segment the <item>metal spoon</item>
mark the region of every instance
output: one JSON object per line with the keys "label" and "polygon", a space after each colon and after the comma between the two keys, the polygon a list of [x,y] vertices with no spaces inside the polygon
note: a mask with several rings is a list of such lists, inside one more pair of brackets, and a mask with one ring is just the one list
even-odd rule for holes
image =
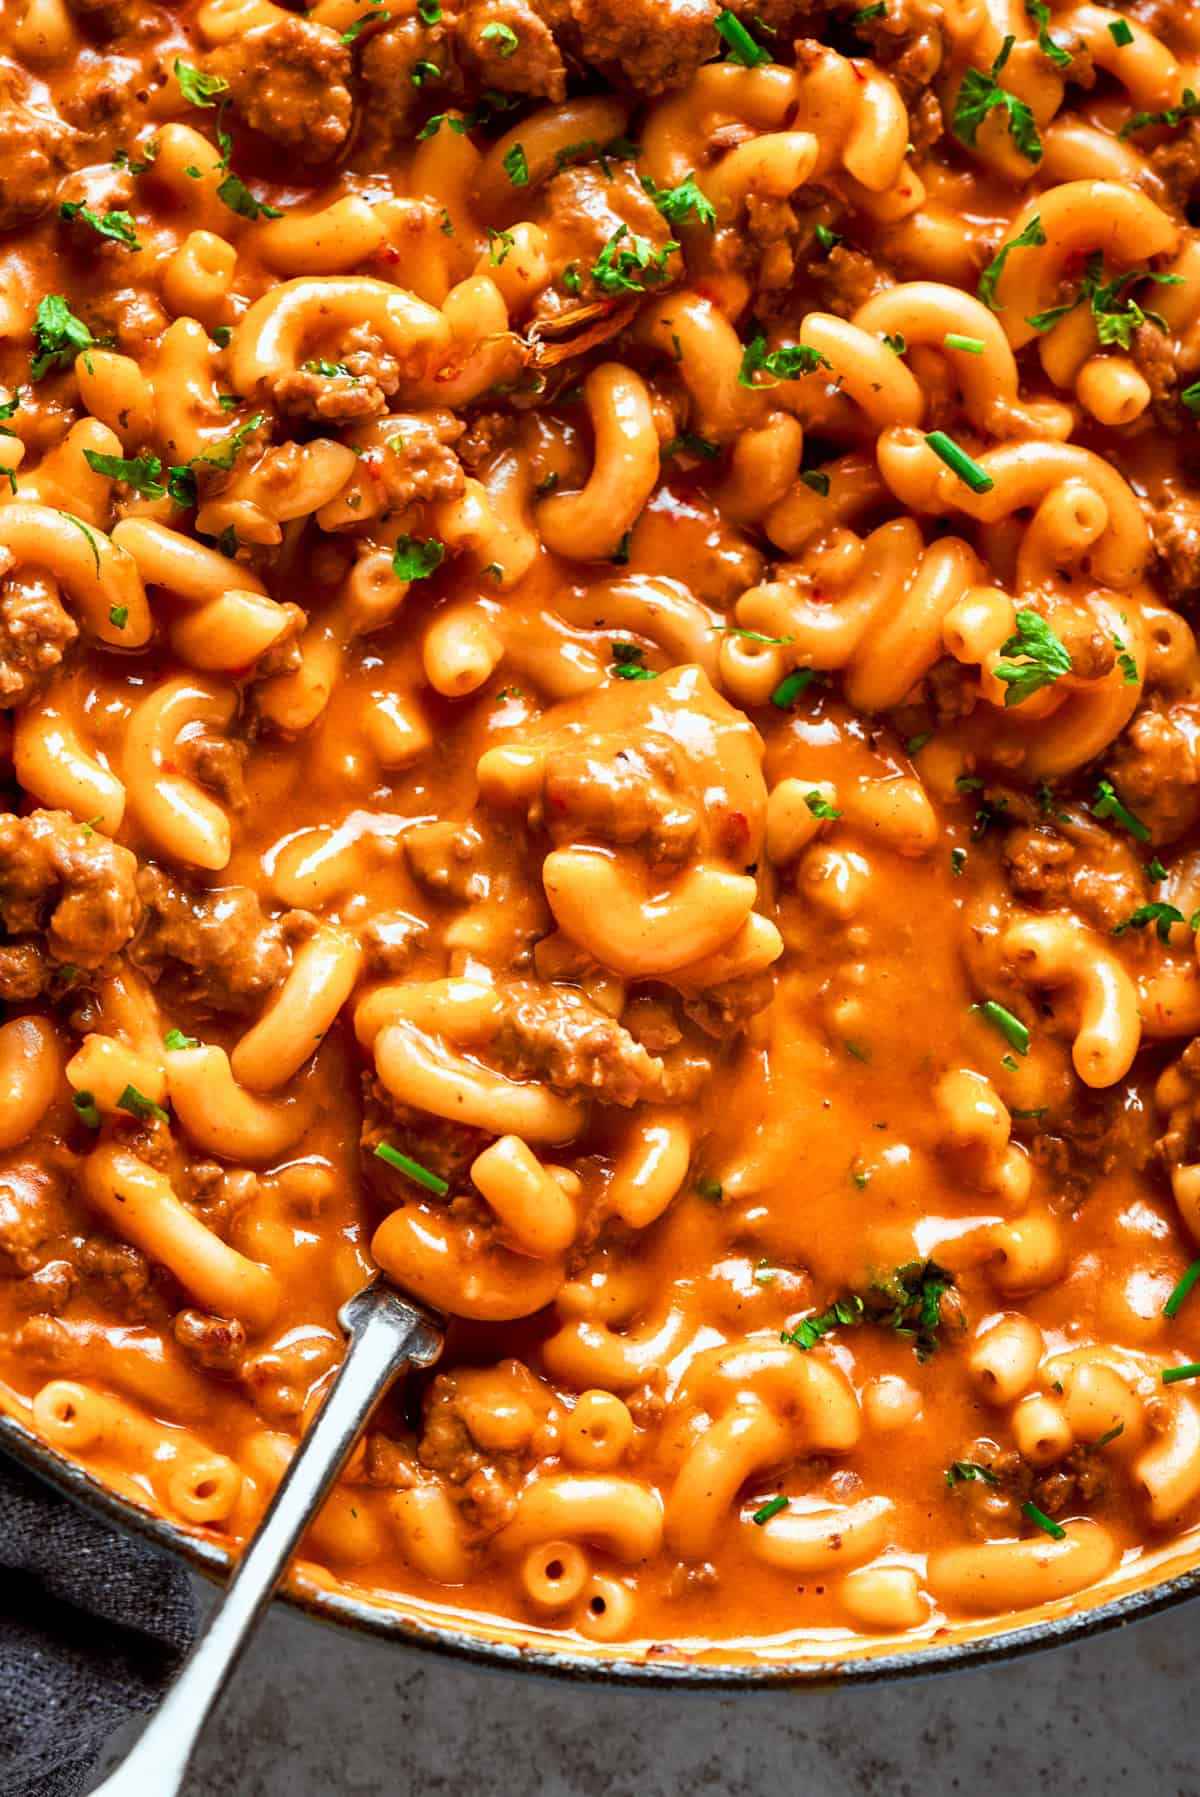
{"label": "metal spoon", "polygon": [[431,1366],[443,1347],[443,1323],[377,1279],[346,1302],[337,1319],[349,1338],[344,1361],[219,1602],[161,1707],[117,1770],[93,1793],[93,1797],[177,1797],[198,1737],[269,1602],[295,1548],[344,1465],[365,1423],[393,1378],[406,1368]]}

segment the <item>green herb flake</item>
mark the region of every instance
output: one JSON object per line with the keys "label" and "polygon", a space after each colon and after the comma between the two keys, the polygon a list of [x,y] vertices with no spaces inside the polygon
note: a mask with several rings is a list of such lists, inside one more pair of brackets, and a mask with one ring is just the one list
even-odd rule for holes
{"label": "green herb flake", "polygon": [[414,581],[429,577],[443,562],[445,554],[444,544],[435,538],[420,540],[408,535],[398,537],[393,553],[392,570],[399,580]]}
{"label": "green herb flake", "polygon": [[696,1180],[695,1189],[698,1195],[707,1202],[719,1204],[723,1197],[723,1186],[721,1182],[706,1178]]}
{"label": "green herb flake", "polygon": [[108,615],[110,624],[116,629],[121,630],[125,628],[128,618],[128,606],[112,606]]}
{"label": "green herb flake", "polygon": [[975,461],[945,432],[939,430],[926,434],[925,442],[946,466],[974,492],[980,494],[991,491],[994,486],[994,479]]}
{"label": "green herb flake", "polygon": [[31,375],[34,382],[40,381],[51,369],[64,369],[72,365],[77,355],[100,344],[86,324],[72,312],[65,298],[57,293],[44,295],[37,308],[33,329],[34,352],[31,358]]}
{"label": "green herb flake", "polygon": [[640,293],[667,280],[669,256],[680,247],[673,239],[657,250],[649,240],[630,231],[628,225],[621,225],[606,242],[590,271],[593,282],[600,291],[609,294],[628,292]]}
{"label": "green herb flake", "polygon": [[1174,1319],[1192,1290],[1200,1279],[1200,1258],[1191,1264],[1183,1275],[1163,1306],[1163,1315],[1170,1319]]}
{"label": "green herb flake", "polygon": [[1110,22],[1107,28],[1115,44],[1119,47],[1126,47],[1133,42],[1133,33],[1127,21],[1123,19],[1118,19]]}
{"label": "green herb flake", "polygon": [[511,232],[488,227],[489,263],[494,266],[502,266],[515,244],[515,235]]}
{"label": "green herb flake", "polygon": [[982,355],[985,351],[986,346],[983,340],[978,338],[955,333],[947,333],[944,338],[944,346],[948,349],[975,355]]}
{"label": "green herb flake", "polygon": [[1118,133],[1118,141],[1124,141],[1132,135],[1144,129],[1159,126],[1174,129],[1186,121],[1200,114],[1200,97],[1192,88],[1185,88],[1180,106],[1157,111],[1136,112]]}
{"label": "green herb flake", "polygon": [[1172,1384],[1200,1377],[1200,1363],[1186,1363],[1178,1366],[1163,1368],[1161,1374],[1162,1384]]}
{"label": "green herb flake", "polygon": [[133,1115],[141,1122],[158,1121],[165,1123],[170,1122],[166,1110],[146,1097],[131,1084],[125,1086],[117,1101],[117,1108]]}
{"label": "green herb flake", "polygon": [[1113,647],[1117,657],[1117,664],[1122,674],[1125,684],[1138,685],[1139,675],[1136,661],[1121,637],[1114,633],[1112,640]]}
{"label": "green herb flake", "polygon": [[682,454],[691,455],[701,460],[712,461],[719,460],[721,455],[720,446],[692,432],[684,432],[669,440],[661,449],[662,459],[670,459]]}
{"label": "green herb flake", "polygon": [[115,457],[85,449],[83,453],[90,468],[100,475],[124,482],[144,498],[157,499],[165,495],[166,489],[161,480],[162,466],[160,459],[153,455],[130,458]]}
{"label": "green herb flake", "polygon": [[519,39],[515,31],[506,24],[494,22],[484,27],[480,34],[481,41],[494,46],[502,59],[506,59],[514,55],[519,46]]}
{"label": "green herb flake", "polygon": [[818,223],[815,227],[814,234],[818,245],[827,256],[844,241],[842,236],[823,224]]}
{"label": "green herb flake", "polygon": [[1046,242],[1045,232],[1038,215],[1034,215],[1018,235],[1002,246],[980,277],[977,287],[977,297],[993,311],[1005,309],[996,303],[995,292],[1009,255],[1014,249],[1043,246]]}
{"label": "green herb flake", "polygon": [[1000,51],[986,74],[975,68],[967,68],[958,94],[951,127],[954,135],[969,148],[975,148],[979,127],[990,112],[998,108],[1007,113],[1009,135],[1019,153],[1035,166],[1042,158],[1042,145],[1031,108],[1000,84],[998,78],[1010,56],[1015,40],[1010,34],[1005,37]]}
{"label": "green herb flake", "polygon": [[805,795],[805,802],[808,809],[813,818],[822,821],[832,821],[838,819],[842,816],[842,812],[824,799],[818,790],[814,789]]}
{"label": "green herb flake", "polygon": [[770,703],[777,708],[783,710],[789,709],[801,692],[814,685],[826,685],[826,677],[823,672],[809,667],[795,670],[784,678],[770,695]]}
{"label": "green herb flake", "polygon": [[972,1006],[972,1010],[994,1029],[1000,1033],[1013,1049],[1023,1056],[1028,1055],[1030,1044],[1030,1030],[1005,1007],[995,1001],[989,1000]]}
{"label": "green herb flake", "polygon": [[392,16],[389,10],[374,9],[364,13],[354,20],[347,30],[340,35],[340,42],[347,47],[351,46],[365,29],[372,24],[384,24],[390,21]]}
{"label": "green herb flake", "polygon": [[148,171],[157,159],[160,147],[158,139],[151,139],[144,147],[144,152],[141,158],[133,158],[128,151],[122,148],[116,150],[112,158],[111,167],[127,170],[130,175],[136,177]]}
{"label": "green herb flake", "polygon": [[698,224],[714,230],[716,226],[716,212],[712,203],[696,183],[693,171],[673,189],[658,188],[650,176],[642,176],[641,184],[645,192],[649,195],[664,218],[674,227],[683,226],[691,217]]}
{"label": "green herb flake", "polygon": [[756,68],[772,61],[768,52],[756,42],[745,26],[732,11],[725,9],[719,13],[715,21],[716,30],[726,45],[729,59],[748,69]]}
{"label": "green herb flake", "polygon": [[967,858],[967,851],[959,846],[950,850],[950,861],[952,877],[958,878],[962,876]]}
{"label": "green herb flake", "polygon": [[229,84],[223,77],[202,71],[176,57],[174,64],[174,73],[183,98],[188,103],[199,108],[211,108],[216,102],[216,96],[228,92]]}
{"label": "green herb flake", "polygon": [[517,143],[502,157],[502,165],[513,187],[523,187],[529,184],[529,171],[525,151],[521,144]]}
{"label": "green herb flake", "polygon": [[761,1527],[783,1511],[787,1509],[790,1501],[785,1495],[776,1495],[754,1512],[751,1518],[752,1523]]}
{"label": "green herb flake", "polygon": [[1064,69],[1069,67],[1073,59],[1071,52],[1054,41],[1049,35],[1050,11],[1044,0],[1025,0],[1026,15],[1038,26],[1037,37],[1038,47],[1057,68]]}
{"label": "green herb flake", "polygon": [[1162,902],[1150,902],[1137,908],[1124,920],[1113,928],[1111,933],[1115,936],[1121,936],[1131,929],[1141,929],[1153,921],[1159,940],[1165,944],[1169,942],[1172,924],[1185,922],[1184,914],[1173,905]]}
{"label": "green herb flake", "polygon": [[[823,368],[832,370],[832,365],[823,354],[810,346],[799,344],[768,352],[764,334],[758,331],[745,346],[738,375],[738,385],[753,389],[777,384],[779,380],[799,378]],[[759,376],[769,377],[763,381]]]}
{"label": "green herb flake", "polygon": [[830,476],[821,470],[803,470],[800,475],[801,482],[822,497],[828,497],[831,485]]}
{"label": "green herb flake", "polygon": [[424,25],[431,27],[441,22],[443,15],[441,0],[418,0],[417,9],[418,16]]}
{"label": "green herb flake", "polygon": [[1080,305],[1089,305],[1100,344],[1130,350],[1135,330],[1148,323],[1167,333],[1166,321],[1156,312],[1144,310],[1126,291],[1134,283],[1146,281],[1162,285],[1181,284],[1182,277],[1140,268],[1131,269],[1109,281],[1103,281],[1104,267],[1103,251],[1096,251],[1088,257],[1080,287],[1071,300],[1029,317],[1026,321],[1042,334],[1051,329]]}
{"label": "green herb flake", "polygon": [[129,211],[112,210],[102,215],[80,202],[63,202],[60,207],[59,217],[66,222],[81,221],[103,238],[117,242],[131,250],[136,251],[142,248],[137,238],[135,223]]}
{"label": "green herb flake", "polygon": [[164,1046],[169,1051],[180,1051],[194,1048],[199,1046],[199,1040],[189,1036],[177,1028],[173,1028],[164,1035]]}
{"label": "green herb flake", "polygon": [[85,1090],[74,1091],[72,1101],[79,1121],[92,1130],[98,1130],[101,1125],[101,1115],[92,1092]]}
{"label": "green herb flake", "polygon": [[438,1196],[445,1196],[450,1190],[448,1182],[419,1163],[387,1143],[381,1141],[373,1150],[374,1156],[396,1170],[401,1172],[415,1183]]}
{"label": "green herb flake", "polygon": [[1090,808],[1092,815],[1098,819],[1111,819],[1134,836],[1136,840],[1143,842],[1150,841],[1151,831],[1139,818],[1122,803],[1111,782],[1100,779]]}
{"label": "green herb flake", "polygon": [[635,643],[623,641],[610,641],[612,664],[609,671],[614,677],[628,681],[647,680],[657,678],[655,671],[644,667],[644,650]]}
{"label": "green herb flake", "polygon": [[1153,883],[1159,883],[1167,879],[1167,871],[1159,859],[1155,857],[1145,865],[1145,872],[1148,880]]}
{"label": "green herb flake", "polygon": [[946,1470],[945,1477],[947,1486],[953,1488],[961,1483],[978,1482],[994,1486],[1000,1483],[999,1477],[986,1465],[965,1461],[954,1461]]}
{"label": "green herb flake", "polygon": [[1043,1532],[1055,1540],[1062,1540],[1066,1538],[1067,1531],[1063,1526],[1055,1522],[1030,1499],[1021,1505],[1023,1515]]}
{"label": "green herb flake", "polygon": [[995,677],[1006,684],[1005,707],[1017,706],[1072,671],[1072,662],[1069,653],[1047,622],[1036,612],[1025,608],[1016,615],[1016,632],[1001,645],[1000,656],[1019,656],[1021,660],[997,662],[993,670]]}

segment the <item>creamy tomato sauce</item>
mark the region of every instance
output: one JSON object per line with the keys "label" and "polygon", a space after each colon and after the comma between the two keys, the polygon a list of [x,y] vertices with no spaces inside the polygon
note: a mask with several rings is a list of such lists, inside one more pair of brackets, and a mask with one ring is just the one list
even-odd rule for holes
{"label": "creamy tomato sauce", "polygon": [[134,1500],[233,1548],[253,1529],[342,1356],[337,1309],[377,1268],[451,1319],[443,1361],[385,1402],[308,1540],[296,1576],[472,1627],[634,1657],[850,1653],[1067,1612],[1192,1558],[1200,1490],[1197,1097],[1200,731],[1192,615],[1200,578],[1200,502],[1192,483],[1200,383],[1196,24],[1171,6],[1035,8],[895,0],[861,9],[683,0],[425,0],[398,5],[36,0],[3,19],[0,130],[0,669],[8,808],[0,817],[0,1399],[6,1411]]}

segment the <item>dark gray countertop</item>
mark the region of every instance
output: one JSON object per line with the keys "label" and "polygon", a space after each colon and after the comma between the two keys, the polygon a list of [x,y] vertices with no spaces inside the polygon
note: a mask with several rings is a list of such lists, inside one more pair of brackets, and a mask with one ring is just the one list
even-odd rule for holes
{"label": "dark gray countertop", "polygon": [[1031,1791],[1078,1797],[1200,1797],[1200,1605],[1194,1604],[1081,1645],[982,1671],[882,1688],[732,1697],[585,1688],[481,1670],[356,1637],[276,1610],[260,1633],[205,1739],[187,1790],[190,1797],[481,1797],[867,1797],[1018,1797]]}

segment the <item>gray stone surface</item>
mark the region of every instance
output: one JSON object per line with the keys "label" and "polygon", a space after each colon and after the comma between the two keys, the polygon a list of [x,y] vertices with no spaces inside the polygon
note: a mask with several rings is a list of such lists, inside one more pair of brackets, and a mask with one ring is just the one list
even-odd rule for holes
{"label": "gray stone surface", "polygon": [[592,1689],[483,1671],[347,1635],[276,1609],[261,1632],[206,1737],[186,1797],[480,1797],[854,1797],[1020,1797],[1039,1791],[1058,1797],[1200,1797],[1200,1604],[1086,1643],[994,1669],[876,1689],[730,1697]]}

